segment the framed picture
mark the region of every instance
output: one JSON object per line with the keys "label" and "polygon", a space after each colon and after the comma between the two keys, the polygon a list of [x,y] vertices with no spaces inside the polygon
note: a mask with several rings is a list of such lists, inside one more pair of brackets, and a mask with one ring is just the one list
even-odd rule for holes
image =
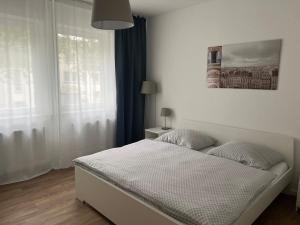
{"label": "framed picture", "polygon": [[211,47],[208,48],[207,73],[207,82],[209,88],[227,88],[250,89],[254,89],[277,90],[278,85],[279,70],[282,40],[269,40],[267,41],[262,41],[228,45]]}

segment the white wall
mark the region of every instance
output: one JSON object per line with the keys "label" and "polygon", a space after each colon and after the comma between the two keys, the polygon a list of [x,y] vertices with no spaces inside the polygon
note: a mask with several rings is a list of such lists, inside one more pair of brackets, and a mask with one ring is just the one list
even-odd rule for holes
{"label": "white wall", "polygon": [[[250,128],[286,134],[296,138],[296,172],[293,187],[294,189],[300,173],[300,74],[299,70],[300,62],[300,0],[212,0],[197,5],[148,19],[148,79],[159,82],[160,92],[157,96],[156,124],[161,124],[159,113],[160,107],[171,107],[175,113],[172,121],[173,127],[181,119],[185,118],[236,126],[246,128]],[[208,89],[206,84],[207,56],[207,48],[210,46],[272,39],[283,38],[283,44],[280,69],[279,84],[279,89],[275,91],[260,90]],[[147,114],[147,125],[154,126],[154,116]]]}

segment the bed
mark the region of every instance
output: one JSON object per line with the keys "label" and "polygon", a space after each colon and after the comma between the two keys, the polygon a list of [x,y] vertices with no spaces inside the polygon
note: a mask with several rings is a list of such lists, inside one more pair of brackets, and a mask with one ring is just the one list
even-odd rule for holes
{"label": "bed", "polygon": [[[89,204],[117,225],[147,225],[160,224],[162,225],[197,224],[193,219],[197,218],[197,212],[194,212],[190,218],[185,219],[184,215],[180,216],[180,211],[171,212],[167,210],[159,204],[155,204],[147,199],[142,194],[138,195],[122,184],[122,177],[126,177],[126,173],[119,172],[114,174],[121,174],[119,177],[119,185],[114,179],[110,180],[98,174],[89,168],[82,165],[75,164],[76,195],[78,199]],[[282,135],[265,132],[244,129],[214,124],[188,120],[184,120],[179,127],[200,130],[216,138],[221,144],[231,140],[238,140],[262,144],[282,153],[290,168],[279,176],[266,183],[263,191],[254,193],[249,198],[248,204],[243,207],[236,218],[225,218],[226,214],[221,216],[217,223],[212,223],[213,216],[207,224],[222,224],[222,219],[224,219],[224,224],[251,224],[260,214],[273,200],[289,183],[291,178],[293,167],[293,139]],[[238,165],[226,165],[233,171],[239,171],[247,177],[257,179],[256,183],[261,183],[265,180],[271,179],[268,175],[252,170],[244,169]],[[159,196],[159,191],[153,191],[152,195],[158,195],[157,199],[166,198],[168,202],[174,203],[174,198],[168,198],[163,195]],[[220,165],[209,158],[201,159],[205,156],[199,156],[198,160],[207,161],[213,164],[212,168]],[[174,148],[173,153],[179,154],[180,158],[186,157],[180,154],[180,149]],[[196,153],[191,152],[187,154],[197,159]],[[202,193],[197,201],[201,203],[201,199],[206,197]],[[211,206],[214,201],[209,201],[213,194],[207,199]],[[212,217],[210,214],[203,211],[206,217]],[[160,185],[153,185],[153,188],[160,188]],[[135,176],[127,178],[135,181]],[[219,186],[223,181],[219,184],[217,178],[215,181]],[[114,169],[108,168],[108,173]],[[205,219],[200,223],[205,225]],[[151,145],[158,145],[154,143],[147,143]],[[219,207],[217,212],[222,213]],[[146,194],[152,190],[147,189]],[[247,182],[246,178],[241,182]],[[178,199],[179,204],[183,200]],[[200,208],[204,210],[206,205]],[[251,186],[251,190],[256,188]],[[207,207],[207,212],[209,211],[209,207]],[[142,171],[144,167],[140,167]],[[192,197],[189,201],[193,201]],[[150,145],[149,150],[152,150]],[[226,195],[231,192],[226,192]],[[203,179],[205,182],[205,175]],[[219,198],[223,196],[216,196]]]}

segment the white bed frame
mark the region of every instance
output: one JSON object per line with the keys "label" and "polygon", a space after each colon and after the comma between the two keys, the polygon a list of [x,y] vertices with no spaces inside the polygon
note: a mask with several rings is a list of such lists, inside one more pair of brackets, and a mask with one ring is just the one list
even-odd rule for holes
{"label": "white bed frame", "polygon": [[[79,166],[75,166],[75,174],[76,196],[81,202],[86,202],[107,218],[117,225],[181,225],[183,224],[136,197],[132,194],[123,190],[88,171]],[[293,138],[278,134],[253,130],[239,128],[227,126],[204,122],[189,120],[183,120],[179,127],[199,130],[210,135],[218,140],[220,144],[233,140],[238,140],[261,144],[269,147],[283,154],[289,165],[290,169],[277,179],[255,199],[233,225],[251,225],[257,218],[283,190],[290,182],[292,177],[294,157],[294,142]]]}

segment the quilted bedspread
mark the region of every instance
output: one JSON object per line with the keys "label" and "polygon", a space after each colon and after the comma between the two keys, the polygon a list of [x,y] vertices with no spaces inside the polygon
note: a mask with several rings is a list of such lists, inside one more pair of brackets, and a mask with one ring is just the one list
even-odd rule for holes
{"label": "quilted bedspread", "polygon": [[273,173],[246,166],[230,160],[213,156],[171,144],[149,140],[144,140],[119,148],[111,149],[87,156],[81,157],[74,160],[75,164],[82,166],[91,170],[98,175],[124,189],[133,193],[140,198],[172,217],[185,224],[198,225],[228,225],[234,223],[255,197],[265,189],[272,181],[276,177]]}

